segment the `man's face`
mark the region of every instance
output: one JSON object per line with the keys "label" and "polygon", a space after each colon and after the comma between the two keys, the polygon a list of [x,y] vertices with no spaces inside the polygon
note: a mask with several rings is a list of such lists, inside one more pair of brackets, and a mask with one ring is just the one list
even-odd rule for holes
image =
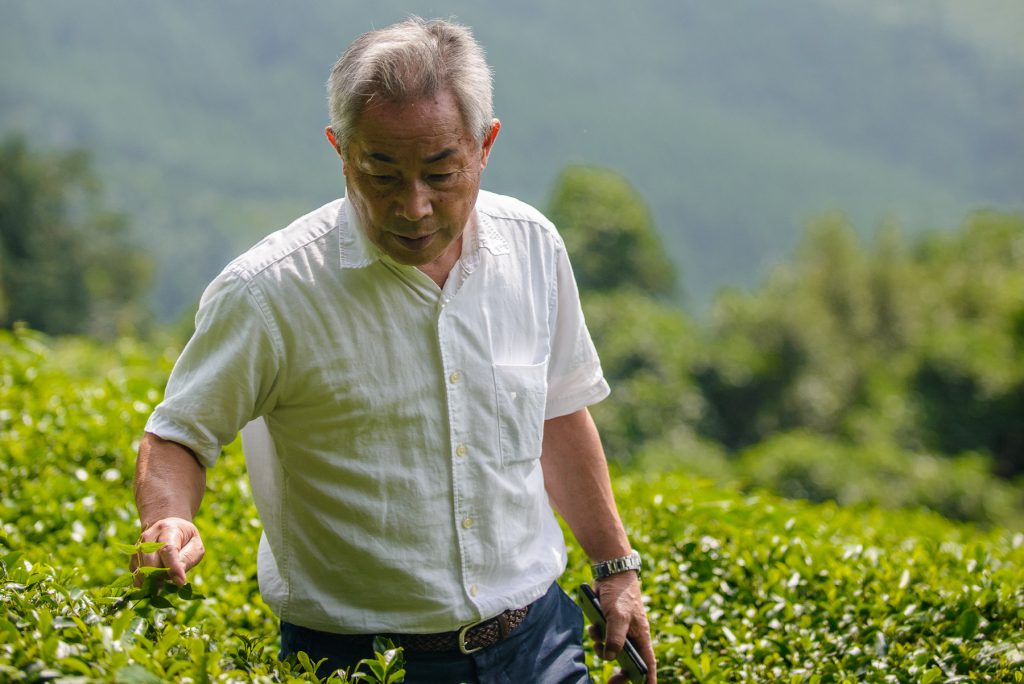
{"label": "man's face", "polygon": [[[457,260],[461,243],[460,238],[473,210],[480,186],[480,178],[499,127],[497,120],[482,145],[466,129],[455,99],[447,90],[432,96],[409,103],[376,102],[367,107],[356,122],[346,148],[341,151],[348,196],[370,241],[398,263],[417,266],[446,262],[449,267]],[[333,135],[328,128],[328,137],[334,145]]]}

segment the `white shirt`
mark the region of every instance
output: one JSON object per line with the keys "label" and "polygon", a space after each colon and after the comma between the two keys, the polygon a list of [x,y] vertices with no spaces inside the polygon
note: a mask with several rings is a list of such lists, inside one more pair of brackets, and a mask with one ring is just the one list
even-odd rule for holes
{"label": "white shirt", "polygon": [[265,529],[259,556],[259,580],[264,600],[283,621],[337,633],[442,632],[538,599],[566,568],[565,543],[546,496],[539,458],[544,420],[565,415],[603,399],[609,392],[583,317],[565,247],[551,224],[538,211],[513,199],[481,191],[460,258],[442,290],[417,268],[396,264],[366,240],[347,201],[334,201],[273,234],[227,266],[202,295],[194,334],[172,371],[163,402],[154,410],[146,430],[189,447],[209,467],[242,427],[260,417],[243,434],[252,490]]}

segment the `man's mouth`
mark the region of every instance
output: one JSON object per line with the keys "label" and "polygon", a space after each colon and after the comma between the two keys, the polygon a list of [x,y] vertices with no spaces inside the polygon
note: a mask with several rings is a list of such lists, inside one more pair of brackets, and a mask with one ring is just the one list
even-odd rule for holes
{"label": "man's mouth", "polygon": [[410,250],[417,251],[424,249],[431,243],[436,234],[432,233],[419,237],[409,236],[405,236],[393,233],[394,236],[401,245]]}

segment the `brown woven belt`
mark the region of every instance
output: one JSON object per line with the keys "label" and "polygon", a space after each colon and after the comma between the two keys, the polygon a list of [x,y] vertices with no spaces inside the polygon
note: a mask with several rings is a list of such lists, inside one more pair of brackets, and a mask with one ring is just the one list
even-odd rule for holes
{"label": "brown woven belt", "polygon": [[391,635],[400,646],[411,652],[435,652],[460,651],[466,655],[503,641],[525,620],[530,607],[526,607],[508,610],[495,617],[469,624],[456,631],[430,634],[411,634]]}

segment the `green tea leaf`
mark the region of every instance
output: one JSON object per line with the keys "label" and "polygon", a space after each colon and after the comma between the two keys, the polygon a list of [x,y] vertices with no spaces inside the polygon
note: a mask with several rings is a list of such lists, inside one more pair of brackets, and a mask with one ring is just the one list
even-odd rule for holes
{"label": "green tea leaf", "polygon": [[150,604],[154,607],[163,609],[172,607],[172,605],[168,599],[163,596],[154,596],[149,599]]}
{"label": "green tea leaf", "polygon": [[169,572],[168,568],[163,567],[143,566],[136,571],[146,577],[155,576],[153,575],[160,576],[165,575]]}
{"label": "green tea leaf", "polygon": [[121,573],[108,587],[113,589],[122,588],[133,586],[134,582],[134,575],[131,573]]}
{"label": "green tea leaf", "polygon": [[115,684],[162,684],[163,680],[149,671],[143,666],[139,664],[131,664],[123,667],[117,670],[114,677]]}
{"label": "green tea leaf", "polygon": [[977,632],[980,624],[980,617],[976,610],[969,608],[961,613],[957,622],[957,632],[961,638],[967,640],[973,638]]}

